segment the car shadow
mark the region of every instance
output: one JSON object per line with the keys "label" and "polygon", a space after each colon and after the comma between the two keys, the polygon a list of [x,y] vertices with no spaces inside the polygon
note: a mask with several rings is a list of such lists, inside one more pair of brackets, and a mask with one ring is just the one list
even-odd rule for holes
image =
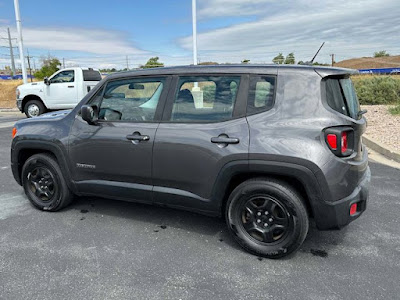
{"label": "car shadow", "polygon": [[[142,222],[147,223],[151,226],[154,226],[154,230],[161,230],[170,227],[202,235],[206,235],[216,240],[236,249],[242,249],[236,242],[230,234],[223,218],[207,216],[187,211],[158,206],[145,204],[93,197],[76,197],[74,203],[63,211],[69,211],[74,210],[83,217],[88,213],[92,213],[130,220],[133,222]],[[310,253],[315,256],[327,257],[331,249],[341,244],[346,235],[347,227],[341,230],[319,231],[316,227],[315,222],[311,220],[308,234],[306,239],[299,251],[305,253]]]}

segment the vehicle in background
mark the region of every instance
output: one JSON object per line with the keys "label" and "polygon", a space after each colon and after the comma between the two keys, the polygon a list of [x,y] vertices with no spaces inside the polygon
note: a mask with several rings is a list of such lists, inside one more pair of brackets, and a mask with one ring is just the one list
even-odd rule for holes
{"label": "vehicle in background", "polygon": [[22,113],[25,113],[28,118],[38,116],[48,111],[64,109],[70,109],[76,106],[79,102],[102,78],[100,71],[90,68],[80,68],[68,68],[60,70],[53,74],[50,78],[46,78],[41,82],[34,82],[25,84],[18,86],[16,92],[17,106]]}

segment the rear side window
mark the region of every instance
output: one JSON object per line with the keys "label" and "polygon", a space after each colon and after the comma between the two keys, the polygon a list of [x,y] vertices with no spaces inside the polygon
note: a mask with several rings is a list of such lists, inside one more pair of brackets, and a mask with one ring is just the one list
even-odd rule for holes
{"label": "rear side window", "polygon": [[350,117],[354,119],[358,119],[360,118],[358,114],[360,110],[359,102],[352,82],[349,78],[329,78],[325,80],[326,88],[326,99],[329,106],[336,111],[340,113]]}
{"label": "rear side window", "polygon": [[268,110],[272,108],[274,104],[275,93],[276,87],[276,78],[273,76],[252,76],[250,80],[249,94],[248,101],[247,114],[252,114]]}
{"label": "rear side window", "polygon": [[83,70],[83,73],[84,81],[101,81],[102,78],[100,73],[98,71],[92,70]]}
{"label": "rear side window", "polygon": [[240,82],[240,76],[193,76],[189,77],[181,77],[179,80],[178,89],[176,93],[171,116],[171,121],[178,122],[217,122],[231,119],[232,117],[238,89]]}

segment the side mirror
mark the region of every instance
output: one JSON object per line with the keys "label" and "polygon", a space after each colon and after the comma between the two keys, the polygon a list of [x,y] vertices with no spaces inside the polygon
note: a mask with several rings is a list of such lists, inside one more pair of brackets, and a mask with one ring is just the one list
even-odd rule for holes
{"label": "side mirror", "polygon": [[98,116],[97,107],[93,107],[88,105],[83,105],[81,108],[81,115],[82,119],[88,123],[88,124],[93,125],[98,121]]}
{"label": "side mirror", "polygon": [[49,86],[50,85],[50,81],[49,81],[48,77],[44,77],[44,84],[45,84]]}

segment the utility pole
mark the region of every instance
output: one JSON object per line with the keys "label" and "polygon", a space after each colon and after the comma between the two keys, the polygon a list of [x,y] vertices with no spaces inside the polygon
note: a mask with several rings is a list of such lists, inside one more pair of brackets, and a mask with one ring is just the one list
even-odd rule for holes
{"label": "utility pole", "polygon": [[334,66],[335,61],[334,58],[335,54],[330,54],[331,58],[331,66]]}
{"label": "utility pole", "polygon": [[23,47],[22,28],[20,14],[19,4],[19,0],[14,0],[15,13],[16,19],[17,29],[19,37],[18,41],[19,43],[19,52],[20,56],[22,73],[23,77],[23,81],[26,85],[27,81],[27,75],[25,66],[24,51]]}
{"label": "utility pole", "polygon": [[63,59],[63,69],[65,69],[65,59],[63,57],[62,61]]}
{"label": "utility pole", "polygon": [[198,64],[197,53],[197,13],[196,0],[192,0],[192,14],[193,32],[193,61],[194,65],[196,65]]}
{"label": "utility pole", "polygon": [[129,69],[129,62],[128,55],[126,55],[126,67],[128,71]]}
{"label": "utility pole", "polygon": [[31,57],[29,55],[29,50],[27,50],[27,55],[28,53],[27,57],[29,72],[30,76],[30,80],[32,83],[32,75],[30,63],[30,59]]}
{"label": "utility pole", "polygon": [[10,50],[11,62],[11,66],[13,74],[13,76],[16,76],[15,62],[14,59],[13,48],[12,44],[10,30],[8,26],[7,30],[8,28],[8,37]]}

